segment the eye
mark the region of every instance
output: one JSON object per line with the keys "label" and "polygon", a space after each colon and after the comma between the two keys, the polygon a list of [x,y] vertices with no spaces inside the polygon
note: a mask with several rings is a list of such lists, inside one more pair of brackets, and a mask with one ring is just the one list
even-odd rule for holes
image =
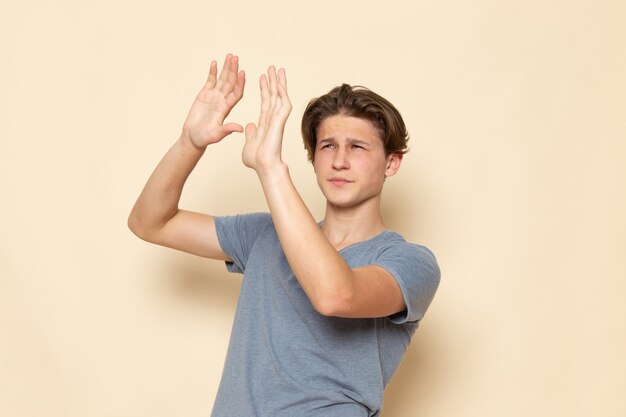
{"label": "eye", "polygon": [[324,144],[326,145],[322,145],[321,149],[330,149],[334,148],[334,145],[330,144]]}
{"label": "eye", "polygon": [[363,146],[357,145],[358,144],[354,144],[353,143],[352,148],[359,149],[364,149]]}

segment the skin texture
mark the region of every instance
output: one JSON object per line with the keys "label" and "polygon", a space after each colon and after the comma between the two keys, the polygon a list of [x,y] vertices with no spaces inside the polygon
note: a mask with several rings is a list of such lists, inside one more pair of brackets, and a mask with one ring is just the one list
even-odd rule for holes
{"label": "skin texture", "polygon": [[384,181],[387,176],[394,174],[399,166],[401,155],[394,154],[386,159],[383,144],[376,130],[369,121],[339,114],[324,119],[318,129],[318,134],[314,166],[319,187],[326,198],[329,205],[336,210],[353,208],[362,211],[371,211],[376,219],[381,221],[380,227],[384,227],[380,216],[376,216],[376,212],[380,205],[380,198]]}
{"label": "skin texture", "polygon": [[[323,315],[345,317],[382,317],[402,311],[405,307],[399,287],[390,273],[377,265],[351,269],[337,252],[342,248],[373,237],[385,230],[380,211],[380,199],[384,179],[395,174],[401,165],[402,154],[385,155],[382,142],[370,122],[360,119],[338,115],[325,119],[320,126],[314,167],[319,185],[327,200],[324,222],[320,228],[297,192],[281,155],[284,127],[292,108],[288,95],[285,70],[271,66],[260,78],[261,104],[259,121],[246,125],[242,159],[245,166],[255,170],[261,185],[283,249],[293,272],[316,310]],[[239,70],[237,57],[229,54],[219,75],[216,62],[212,62],[207,82],[196,98],[185,122],[181,136],[159,164],[148,181],[129,217],[129,227],[140,237],[148,241],[214,259],[229,260],[218,244],[213,216],[180,210],[178,204],[185,181],[208,146],[221,140],[231,133],[244,131],[240,124],[223,122],[231,109],[242,98],[246,75]]]}

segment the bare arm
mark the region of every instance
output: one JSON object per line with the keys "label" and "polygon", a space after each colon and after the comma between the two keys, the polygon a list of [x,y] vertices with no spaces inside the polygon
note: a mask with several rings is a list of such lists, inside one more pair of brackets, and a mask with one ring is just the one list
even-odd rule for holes
{"label": "bare arm", "polygon": [[351,269],[323,234],[297,191],[289,175],[288,168],[281,158],[282,137],[285,124],[291,109],[284,69],[277,72],[270,66],[267,77],[262,75],[260,82],[262,101],[261,115],[257,125],[251,124],[246,125],[246,142],[243,154],[244,165],[254,169],[259,177],[283,250],[296,277],[316,310],[324,315],[346,317],[382,317],[402,311],[405,307],[401,291],[393,276],[382,267],[372,266]]}
{"label": "bare arm", "polygon": [[184,184],[208,145],[218,142],[231,133],[244,131],[242,126],[233,122],[224,124],[224,120],[234,106],[242,98],[245,82],[245,73],[238,68],[238,57],[228,54],[218,78],[216,61],[212,62],[206,83],[195,99],[183,127],[181,136],[165,155],[148,180],[133,208],[128,219],[129,228],[138,236],[147,241],[209,258],[228,260],[227,256],[222,251],[216,236],[214,221],[212,216],[182,210],[178,207]]}

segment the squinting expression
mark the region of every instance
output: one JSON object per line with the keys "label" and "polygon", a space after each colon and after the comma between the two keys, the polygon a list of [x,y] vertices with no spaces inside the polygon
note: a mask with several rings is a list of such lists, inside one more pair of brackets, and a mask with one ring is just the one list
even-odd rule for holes
{"label": "squinting expression", "polygon": [[336,115],[324,119],[318,128],[314,164],[318,184],[330,204],[342,207],[354,206],[373,199],[379,199],[385,177],[394,175],[399,167],[401,155],[392,154],[386,157],[382,141],[372,123],[366,120],[354,117],[342,115]]}

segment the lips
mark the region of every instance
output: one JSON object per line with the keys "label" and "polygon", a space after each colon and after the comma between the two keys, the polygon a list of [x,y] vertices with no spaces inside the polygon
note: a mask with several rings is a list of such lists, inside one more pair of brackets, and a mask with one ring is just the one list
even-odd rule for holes
{"label": "lips", "polygon": [[327,180],[331,183],[336,186],[342,186],[354,182],[347,179],[339,177],[334,177]]}

